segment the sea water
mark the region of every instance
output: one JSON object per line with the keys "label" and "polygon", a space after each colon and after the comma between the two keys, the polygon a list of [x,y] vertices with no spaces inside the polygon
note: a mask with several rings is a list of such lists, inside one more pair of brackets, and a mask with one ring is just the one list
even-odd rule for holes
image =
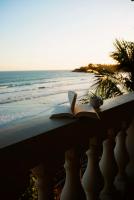
{"label": "sea water", "polygon": [[15,121],[24,119],[27,120],[35,116],[46,115],[50,115],[54,107],[60,104],[64,104],[68,101],[67,94],[68,90],[73,90],[77,92],[79,99],[82,95],[86,94],[89,89],[92,85],[94,80],[94,76],[93,74],[73,72],[67,71],[14,71],[10,72],[0,72],[0,127],[3,127]]}

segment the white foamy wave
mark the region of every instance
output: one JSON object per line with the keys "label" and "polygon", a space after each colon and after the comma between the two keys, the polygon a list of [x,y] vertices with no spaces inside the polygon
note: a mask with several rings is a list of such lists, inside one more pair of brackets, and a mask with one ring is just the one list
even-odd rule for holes
{"label": "white foamy wave", "polygon": [[[67,94],[68,90],[75,90],[78,94],[79,97],[87,92],[93,83],[94,76],[89,74],[66,72],[49,72],[45,72],[38,74],[38,80],[34,71],[34,76],[36,80],[31,80],[30,78],[33,74],[28,74],[27,80],[23,80],[19,81],[13,81],[13,77],[11,81],[9,81],[10,77],[6,79],[7,81],[0,83],[0,127],[12,122],[12,121],[19,120],[43,113],[44,114],[48,114],[53,107],[59,104],[65,104],[68,100]],[[44,73],[44,79],[39,77]],[[15,77],[17,76],[18,75],[16,72]],[[23,74],[19,73],[19,76]],[[13,76],[13,72],[12,75]]]}

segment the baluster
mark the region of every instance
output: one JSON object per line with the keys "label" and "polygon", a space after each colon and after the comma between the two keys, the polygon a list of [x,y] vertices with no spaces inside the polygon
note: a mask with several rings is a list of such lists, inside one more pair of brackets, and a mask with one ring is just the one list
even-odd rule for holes
{"label": "baluster", "polygon": [[129,182],[128,189],[128,194],[133,194],[134,190],[134,118],[133,120],[130,125],[130,126],[127,131],[127,136],[126,141],[127,149],[129,156],[129,162],[127,166],[126,171],[128,179],[128,184]]}
{"label": "baluster", "polygon": [[116,138],[116,145],[114,150],[115,154],[115,158],[118,166],[118,173],[115,179],[115,183],[114,181],[117,190],[120,191],[122,197],[125,198],[126,192],[127,182],[127,178],[125,170],[129,159],[128,153],[126,147],[126,140],[127,132],[126,134],[127,124],[124,122],[123,121],[121,130],[118,134]]}
{"label": "baluster", "polygon": [[84,174],[82,179],[82,183],[84,190],[86,194],[86,199],[89,200],[94,200],[98,199],[99,194],[103,186],[103,179],[100,171],[99,164],[100,146],[100,145],[97,140],[97,138],[93,137],[95,138],[90,139],[89,150],[86,152],[88,159],[87,167]]}
{"label": "baluster", "polygon": [[104,178],[104,187],[102,191],[101,192],[100,197],[102,200],[113,199],[116,195],[114,184],[113,184],[115,176],[117,172],[117,166],[115,161],[114,152],[115,141],[114,137],[114,133],[112,129],[109,129],[108,132],[108,137],[103,143],[103,152],[102,157],[100,163],[100,167],[102,174]]}
{"label": "baluster", "polygon": [[51,199],[50,195],[50,193],[52,197],[53,193],[53,189],[52,191],[53,181],[53,171],[51,170],[51,166],[47,166],[47,168],[45,164],[41,164],[39,165],[33,169],[32,170],[33,176],[34,174],[37,178],[37,182],[36,183],[38,190],[38,200],[49,200]]}
{"label": "baluster", "polygon": [[65,185],[64,186],[61,195],[60,200],[85,200],[85,195],[83,189],[81,185],[80,178],[80,163],[79,158],[74,149],[72,149],[65,152],[65,162],[64,166],[66,173]]}

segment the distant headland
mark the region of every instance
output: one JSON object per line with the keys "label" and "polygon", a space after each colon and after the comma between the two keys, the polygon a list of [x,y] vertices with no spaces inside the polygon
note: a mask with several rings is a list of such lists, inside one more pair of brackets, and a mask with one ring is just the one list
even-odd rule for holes
{"label": "distant headland", "polygon": [[74,69],[73,72],[80,72],[93,73],[97,73],[95,74],[99,73],[99,74],[107,71],[110,72],[114,72],[118,70],[119,69],[119,65],[115,64],[95,64],[91,63],[86,66],[82,66],[79,68]]}

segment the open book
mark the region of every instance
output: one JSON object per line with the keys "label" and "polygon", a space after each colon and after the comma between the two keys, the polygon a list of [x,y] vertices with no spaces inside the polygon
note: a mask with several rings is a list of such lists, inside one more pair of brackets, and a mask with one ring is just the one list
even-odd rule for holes
{"label": "open book", "polygon": [[49,117],[52,118],[58,118],[67,117],[74,118],[85,117],[89,117],[93,118],[100,119],[99,115],[92,105],[90,104],[76,104],[77,97],[77,93],[73,91],[68,91],[68,95],[69,105],[59,106],[56,107],[53,112],[51,116]]}

